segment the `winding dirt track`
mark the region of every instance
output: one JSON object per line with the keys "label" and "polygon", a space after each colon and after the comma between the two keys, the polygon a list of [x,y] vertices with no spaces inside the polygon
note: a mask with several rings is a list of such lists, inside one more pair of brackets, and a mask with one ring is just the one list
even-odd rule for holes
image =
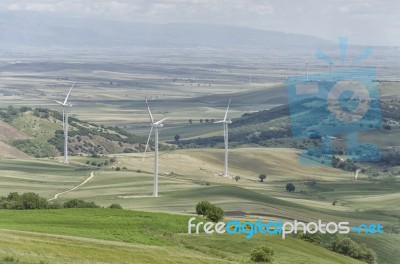
{"label": "winding dirt track", "polygon": [[89,177],[84,181],[78,185],[68,190],[55,194],[53,198],[52,198],[47,201],[50,201],[58,199],[58,197],[62,194],[64,194],[77,189],[82,186],[88,182],[92,179],[93,179],[95,175],[94,172],[91,172],[90,177]]}

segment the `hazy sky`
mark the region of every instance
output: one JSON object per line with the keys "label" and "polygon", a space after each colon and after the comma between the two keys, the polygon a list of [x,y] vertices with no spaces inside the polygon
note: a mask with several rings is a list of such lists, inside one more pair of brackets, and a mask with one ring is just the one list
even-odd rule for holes
{"label": "hazy sky", "polygon": [[400,45],[400,1],[392,0],[34,0],[0,0],[0,10],[4,11],[17,10],[23,10],[59,13],[64,15],[89,16],[118,20],[125,20],[154,23],[191,22],[214,23],[243,26],[264,29],[312,35],[332,40],[336,40],[338,36],[347,36],[350,43],[354,43],[369,45]]}

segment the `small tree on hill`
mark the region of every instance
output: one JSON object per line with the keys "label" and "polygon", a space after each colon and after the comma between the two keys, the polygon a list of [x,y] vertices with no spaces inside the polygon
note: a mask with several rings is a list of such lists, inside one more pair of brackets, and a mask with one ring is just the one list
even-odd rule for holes
{"label": "small tree on hill", "polygon": [[260,174],[259,176],[260,182],[263,182],[266,178],[267,176],[264,174]]}
{"label": "small tree on hill", "polygon": [[176,140],[174,141],[179,141],[180,140],[180,136],[178,133],[177,135],[175,135],[174,139]]}
{"label": "small tree on hill", "polygon": [[236,182],[240,180],[242,178],[239,176],[235,176],[235,178],[234,178]]}
{"label": "small tree on hill", "polygon": [[208,209],[208,207],[209,209],[211,205],[212,204],[207,201],[203,201],[199,202],[196,206],[196,212],[198,215],[202,215],[203,217],[205,216]]}
{"label": "small tree on hill", "polygon": [[272,248],[268,246],[261,246],[253,251],[251,254],[251,261],[256,262],[272,263],[273,259],[274,252],[273,248]]}
{"label": "small tree on hill", "polygon": [[211,204],[211,206],[207,209],[206,214],[207,219],[208,219],[214,222],[218,222],[222,220],[224,216],[224,210],[221,208],[215,205]]}
{"label": "small tree on hill", "polygon": [[295,191],[295,187],[292,183],[288,183],[286,186],[286,190],[289,192],[294,192]]}

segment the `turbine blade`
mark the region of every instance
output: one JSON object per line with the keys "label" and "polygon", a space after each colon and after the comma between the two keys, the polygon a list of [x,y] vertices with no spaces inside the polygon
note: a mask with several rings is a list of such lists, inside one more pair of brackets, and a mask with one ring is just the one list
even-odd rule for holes
{"label": "turbine blade", "polygon": [[150,107],[149,107],[147,99],[146,98],[146,103],[148,112],[151,120],[152,124],[154,124],[154,120],[152,115],[151,112]]}
{"label": "turbine blade", "polygon": [[63,105],[63,103],[59,101],[55,100],[54,101],[58,104]]}
{"label": "turbine blade", "polygon": [[65,105],[67,102],[71,92],[76,83],[74,83],[71,87],[67,95],[63,104]]}
{"label": "turbine blade", "polygon": [[151,128],[148,138],[145,148],[145,151],[143,157],[143,163],[146,155],[146,154],[150,139],[150,138],[152,134],[153,126],[152,124]]}
{"label": "turbine blade", "polygon": [[162,124],[165,120],[169,119],[169,117],[168,117],[166,118],[165,118],[161,120],[154,123],[156,125]]}
{"label": "turbine blade", "polygon": [[224,123],[224,120],[221,120],[213,122],[216,124],[217,123]]}
{"label": "turbine blade", "polygon": [[229,108],[231,101],[231,99],[229,99],[228,107],[227,108],[223,122],[224,121],[226,121],[228,113]]}

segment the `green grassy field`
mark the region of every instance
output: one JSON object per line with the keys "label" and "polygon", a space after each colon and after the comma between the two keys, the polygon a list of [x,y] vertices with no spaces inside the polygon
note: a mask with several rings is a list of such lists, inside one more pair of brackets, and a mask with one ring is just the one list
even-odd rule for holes
{"label": "green grassy field", "polygon": [[[74,197],[96,202],[104,207],[117,202],[125,208],[150,212],[160,212],[189,215],[194,213],[194,205],[199,201],[206,199],[222,207],[231,219],[252,219],[275,220],[279,219],[309,221],[321,220],[326,221],[341,221],[346,220],[355,225],[363,223],[379,223],[385,226],[385,234],[375,237],[359,234],[356,239],[371,246],[378,253],[379,263],[393,264],[393,259],[400,257],[394,249],[400,245],[398,239],[400,212],[396,209],[399,196],[399,183],[396,177],[382,175],[371,179],[360,173],[358,182],[353,181],[353,174],[329,167],[306,167],[299,165],[297,151],[290,149],[241,148],[230,150],[230,175],[240,175],[241,179],[237,182],[233,179],[221,177],[223,151],[219,149],[198,149],[161,152],[159,185],[160,197],[156,199],[152,198],[153,174],[153,156],[151,152],[143,163],[141,154],[121,154],[116,156],[117,163],[107,168],[99,169],[85,165],[86,160],[92,160],[84,157],[72,157],[70,165],[64,165],[58,160],[12,160],[4,159],[0,160],[1,180],[0,195],[5,195],[12,191],[24,192],[33,191],[51,199],[56,193],[68,190],[80,184],[94,171],[94,176],[91,180],[75,190],[60,195],[56,202],[61,202]],[[116,212],[123,215],[112,216],[116,211],[104,210],[111,214],[93,225],[102,226],[101,231],[91,230],[89,218],[82,213],[57,217],[62,211],[45,211],[40,219],[38,212],[0,212],[8,216],[1,217],[0,228],[12,230],[31,231],[56,235],[81,236],[93,239],[104,239],[134,244],[138,243],[160,247],[153,252],[165,251],[164,245],[172,246],[167,234],[156,235],[150,232],[144,235],[136,234],[126,238],[118,227],[129,226],[122,223],[118,217],[128,217],[129,211]],[[231,256],[218,261],[245,261],[244,252],[236,255],[235,250],[226,247],[232,243],[255,245],[241,237],[229,237],[229,241],[220,241],[218,237],[202,237],[195,240],[201,244],[196,244],[188,237],[178,246],[184,256],[189,255],[200,261],[202,253],[209,255],[208,250],[218,250],[216,257],[227,255]],[[23,239],[45,241],[58,238],[41,234],[7,233],[7,238],[19,236]],[[166,227],[167,233],[170,229],[181,234],[186,227],[187,216],[172,216],[179,225]],[[280,263],[294,262],[289,256],[284,257],[287,251],[289,241],[273,240],[265,240],[282,246]],[[69,251],[75,252],[73,239],[63,237],[68,245],[63,252],[67,256]],[[285,184],[291,181],[296,187],[296,193],[285,192]],[[94,252],[102,250],[103,242],[93,242],[97,246],[91,246]],[[199,248],[200,256],[191,255],[188,251],[192,247]],[[264,184],[257,181],[260,173],[264,173],[268,176]],[[204,249],[203,243],[210,243],[212,249]],[[17,221],[19,214],[25,214],[27,223],[22,218]],[[128,168],[126,170],[115,171],[116,166]],[[147,223],[146,217],[137,217],[142,220],[142,224]],[[83,256],[83,251],[78,251],[75,256]],[[308,261],[307,252],[304,263],[315,263]],[[306,183],[311,181],[317,182],[312,186]],[[22,253],[16,253],[23,262]],[[387,256],[388,251],[392,252],[391,258]],[[141,225],[133,220],[133,225]],[[336,200],[336,206],[331,204]],[[136,226],[130,227],[136,231]],[[151,241],[155,237],[157,242]]]}
{"label": "green grassy field", "polygon": [[0,262],[8,259],[12,263],[72,263],[76,262],[89,263],[248,263],[251,251],[259,245],[271,245],[275,251],[275,263],[281,264],[294,263],[336,264],[341,263],[361,263],[306,242],[291,238],[284,240],[276,236],[256,236],[249,240],[239,235],[187,235],[187,221],[191,216],[186,216],[107,209],[58,209],[60,210],[30,211],[0,211]]}

